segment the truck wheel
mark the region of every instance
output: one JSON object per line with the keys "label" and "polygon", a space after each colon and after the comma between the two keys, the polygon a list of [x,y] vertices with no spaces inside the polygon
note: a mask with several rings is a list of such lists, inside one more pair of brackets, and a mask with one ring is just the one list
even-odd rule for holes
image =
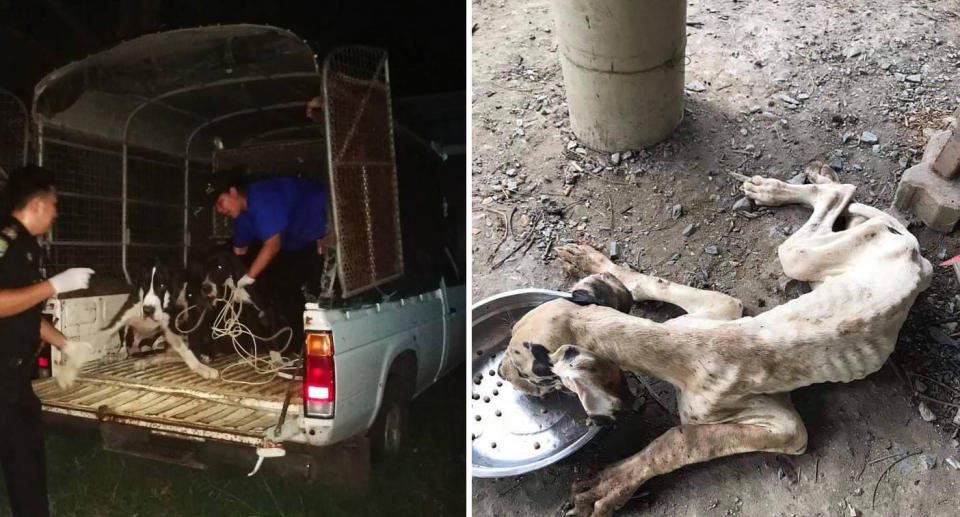
{"label": "truck wheel", "polygon": [[388,380],[380,409],[375,421],[369,433],[372,460],[376,463],[395,455],[399,452],[406,437],[409,401],[402,384],[395,376],[390,376]]}

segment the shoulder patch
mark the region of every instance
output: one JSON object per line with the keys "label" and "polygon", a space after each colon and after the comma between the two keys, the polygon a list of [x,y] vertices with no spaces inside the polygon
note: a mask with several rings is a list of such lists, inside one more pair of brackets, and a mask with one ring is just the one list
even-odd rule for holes
{"label": "shoulder patch", "polygon": [[0,233],[7,237],[11,240],[15,240],[17,238],[18,234],[16,227],[11,225],[12,226],[5,227]]}
{"label": "shoulder patch", "polygon": [[9,246],[9,244],[7,240],[3,238],[0,238],[0,258],[2,258],[5,254]]}

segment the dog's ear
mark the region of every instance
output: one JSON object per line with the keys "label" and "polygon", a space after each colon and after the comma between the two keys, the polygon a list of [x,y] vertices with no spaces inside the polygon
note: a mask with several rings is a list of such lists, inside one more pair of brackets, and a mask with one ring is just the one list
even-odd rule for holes
{"label": "dog's ear", "polygon": [[611,361],[599,357],[587,350],[570,345],[565,345],[560,347],[550,355],[552,372],[557,375],[564,386],[577,395],[586,413],[596,421],[612,421],[616,413],[628,406],[629,394],[618,366]]}
{"label": "dog's ear", "polygon": [[574,286],[569,300],[580,305],[589,305],[593,304],[610,307],[628,314],[633,304],[632,295],[625,285],[613,275],[608,273],[592,274],[580,280]]}

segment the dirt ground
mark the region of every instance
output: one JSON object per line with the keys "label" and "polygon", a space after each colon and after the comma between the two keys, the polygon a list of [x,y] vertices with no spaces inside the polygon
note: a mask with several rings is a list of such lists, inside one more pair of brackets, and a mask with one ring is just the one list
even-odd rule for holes
{"label": "dirt ground", "polygon": [[[812,159],[832,164],[843,182],[858,185],[856,201],[882,208],[890,206],[901,172],[918,161],[926,141],[923,129],[940,129],[960,103],[960,2],[954,0],[872,3],[847,0],[750,2],[739,0],[688,3],[685,119],[667,141],[645,149],[625,149],[615,155],[584,149],[570,130],[552,17],[547,0],[473,0],[473,155],[472,170],[473,300],[518,287],[570,287],[555,259],[555,247],[566,242],[585,242],[609,253],[614,242],[619,261],[646,273],[694,286],[726,292],[744,301],[747,314],[757,314],[800,294],[804,286],[786,282],[775,248],[806,219],[807,211],[794,207],[734,210],[740,186],[727,172],[794,179]],[[793,398],[810,431],[808,453],[793,458],[751,453],[690,467],[649,482],[618,515],[824,515],[941,516],[960,514],[960,472],[945,461],[959,456],[955,418],[960,397],[960,342],[956,341],[960,292],[953,270],[938,268],[932,287],[920,296],[904,328],[897,349],[887,367],[862,381],[841,385],[819,385],[796,391]],[[474,515],[558,515],[573,482],[633,453],[678,420],[655,403],[646,403],[632,419],[600,434],[584,449],[553,466],[520,477],[473,481]],[[925,256],[934,263],[960,253],[957,234],[943,235],[914,223]],[[923,468],[920,454],[896,460],[915,451],[938,458],[934,469]],[[933,422],[923,421],[918,406],[922,401],[935,415]],[[879,147],[861,141],[875,134]]]}

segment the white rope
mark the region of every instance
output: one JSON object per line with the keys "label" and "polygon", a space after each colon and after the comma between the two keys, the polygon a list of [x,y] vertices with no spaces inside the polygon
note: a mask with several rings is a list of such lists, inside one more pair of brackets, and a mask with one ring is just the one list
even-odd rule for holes
{"label": "white rope", "polygon": [[195,305],[191,305],[182,310],[175,318],[174,325],[177,331],[182,334],[189,334],[195,331],[201,324],[206,313],[206,308],[202,311],[194,327],[188,330],[184,330],[180,328],[180,321],[181,317],[189,313],[189,311],[198,307]]}
{"label": "white rope", "polygon": [[[292,327],[284,327],[269,337],[257,336],[245,325],[240,322],[240,317],[248,296],[244,288],[235,288],[231,285],[224,285],[231,289],[228,298],[217,298],[214,302],[222,302],[223,306],[215,319],[211,329],[212,339],[229,338],[239,358],[236,362],[226,366],[220,372],[220,377],[223,382],[248,385],[262,385],[273,381],[281,371],[299,368],[301,362],[301,358],[284,358],[280,355],[287,350],[293,337]],[[270,354],[270,360],[259,356],[257,350],[257,341],[273,341],[283,333],[287,333],[286,341],[279,351]],[[259,375],[269,376],[261,381],[247,381],[227,378],[227,371],[246,365]],[[239,340],[244,336],[249,336],[252,344],[252,350],[248,350]]]}

